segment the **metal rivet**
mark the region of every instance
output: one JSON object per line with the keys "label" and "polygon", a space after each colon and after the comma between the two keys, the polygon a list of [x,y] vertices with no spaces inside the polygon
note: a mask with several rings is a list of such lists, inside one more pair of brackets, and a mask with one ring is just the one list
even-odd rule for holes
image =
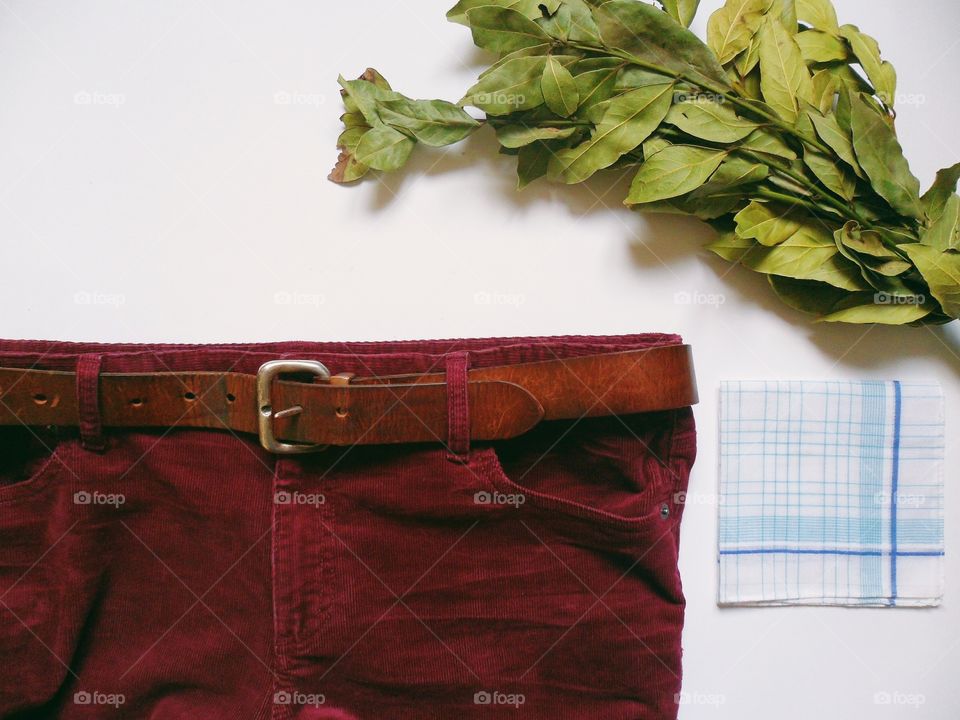
{"label": "metal rivet", "polygon": [[670,513],[670,509],[668,503],[662,503],[660,510],[660,514],[661,518],[665,520],[669,518]]}

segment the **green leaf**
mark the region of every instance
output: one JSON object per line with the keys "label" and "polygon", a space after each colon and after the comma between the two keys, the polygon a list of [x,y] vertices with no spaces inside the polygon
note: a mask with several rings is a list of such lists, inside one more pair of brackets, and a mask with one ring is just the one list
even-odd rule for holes
{"label": "green leaf", "polygon": [[654,134],[644,142],[642,147],[644,159],[648,159],[657,153],[666,148],[671,146],[671,143],[661,136]]}
{"label": "green leaf", "polygon": [[474,42],[478,47],[500,54],[508,53],[525,48],[539,45],[549,40],[548,36],[539,25],[521,13],[509,8],[484,5],[467,11],[467,18],[472,31]]}
{"label": "green leaf", "polygon": [[895,278],[910,270],[912,265],[891,249],[884,245],[880,233],[870,230],[862,230],[858,222],[850,221],[834,233],[837,247],[845,257],[861,266],[865,280],[881,289],[889,285],[891,281],[878,279],[875,275],[880,275],[884,278]]}
{"label": "green leaf", "polygon": [[357,147],[356,158],[358,162],[373,169],[384,171],[391,171],[396,170],[403,166],[409,157],[416,142],[396,129],[386,126],[380,126],[372,129],[365,134]]}
{"label": "green leaf", "polygon": [[674,125],[684,132],[696,138],[719,143],[732,143],[741,140],[758,128],[757,124],[738,117],[732,107],[726,103],[694,101],[675,104],[670,110],[665,121]]}
{"label": "green leaf", "polygon": [[851,123],[854,147],[858,161],[877,193],[887,201],[894,210],[909,217],[922,220],[924,213],[919,196],[920,184],[911,171],[894,131],[887,122],[872,106],[865,95],[858,94],[851,98]]}
{"label": "green leaf", "polygon": [[830,157],[808,148],[804,154],[804,162],[814,175],[829,190],[849,202],[854,199],[856,188],[856,178],[852,172],[845,167],[838,164]]}
{"label": "green leaf", "polygon": [[532,20],[542,16],[539,6],[541,0],[461,0],[447,12],[446,16],[449,21],[469,26],[468,11],[484,6],[493,6],[515,10]]}
{"label": "green leaf", "polygon": [[684,145],[674,145],[665,148],[652,156],[643,163],[633,180],[625,203],[629,205],[648,203],[677,197],[696,189],[703,185],[717,169],[727,155],[727,151]]}
{"label": "green leaf", "polygon": [[960,254],[951,251],[945,252],[925,244],[908,244],[900,247],[914,263],[928,285],[932,295],[940,304],[946,314],[953,318],[960,318]]}
{"label": "green leaf", "polygon": [[838,302],[849,296],[849,292],[819,281],[801,280],[773,275],[769,275],[768,279],[771,286],[782,302],[798,311],[819,316],[828,314]]}
{"label": "green leaf", "polygon": [[[709,47],[714,51],[721,63],[725,65],[749,48],[763,20],[764,15],[770,8],[773,0],[727,0],[724,5],[710,16],[707,27],[707,39]],[[745,74],[741,69],[741,74]]]}
{"label": "green leaf", "polygon": [[942,251],[951,250],[960,250],[960,196],[953,194],[947,201],[939,217],[933,221],[921,238],[921,242]]}
{"label": "green leaf", "polygon": [[759,31],[760,45],[761,86],[765,100],[781,118],[791,123],[796,122],[800,114],[803,101],[813,102],[813,88],[811,78],[794,37],[789,33],[779,21],[772,17],[767,17]]}
{"label": "green leaf", "polygon": [[829,33],[816,30],[807,30],[796,35],[795,39],[800,48],[803,59],[810,64],[836,62],[846,62],[848,58],[848,50],[844,41]]}
{"label": "green leaf", "polygon": [[535,142],[563,139],[570,137],[577,131],[576,127],[559,128],[555,127],[530,127],[520,124],[500,126],[497,130],[497,138],[501,145],[508,148],[520,148]]}
{"label": "green leaf", "polygon": [[727,157],[707,183],[693,193],[691,199],[705,198],[715,193],[762,181],[769,175],[769,166],[737,157]]}
{"label": "green leaf", "polygon": [[837,156],[851,167],[858,176],[865,177],[856,156],[851,137],[839,124],[834,114],[820,115],[814,112],[807,112],[808,116],[821,140],[835,152]]}
{"label": "green leaf", "polygon": [[[402,95],[379,86],[373,82],[361,79],[348,81],[341,76],[338,81],[346,94],[346,98],[356,110],[351,112],[359,112],[372,128],[383,124],[377,109],[378,104],[386,100],[403,99]],[[367,73],[376,72],[368,69]]]}
{"label": "green leaf", "polygon": [[338,138],[337,143],[337,147],[346,150],[351,153],[355,152],[356,148],[363,136],[370,128],[367,126],[359,126],[346,129]]}
{"label": "green leaf", "polygon": [[897,79],[896,71],[891,63],[882,60],[878,43],[875,39],[863,33],[855,25],[845,25],[840,28],[841,35],[850,43],[854,54],[866,73],[877,94],[887,107],[893,107],[896,99]]}
{"label": "green leaf", "polygon": [[758,272],[797,279],[821,281],[842,289],[854,291],[868,289],[855,266],[840,255],[833,238],[825,232],[806,226],[784,242],[774,247],[760,247],[743,257],[742,263],[747,267]]}
{"label": "green leaf", "polygon": [[341,115],[340,119],[346,129],[361,127],[370,127],[362,113],[358,112],[348,112]]}
{"label": "green leaf", "polygon": [[821,113],[825,115],[832,112],[841,80],[836,75],[828,70],[821,70],[814,74],[812,80],[813,91],[812,103]]}
{"label": "green leaf", "polygon": [[544,62],[551,49],[549,42],[544,44],[526,47],[503,56],[479,74],[478,81],[502,71],[504,67],[516,60],[522,58],[535,58],[539,57]]}
{"label": "green leaf", "polygon": [[442,100],[412,100],[404,98],[399,100],[390,100],[380,103],[379,110],[382,120],[393,127],[407,130],[419,141],[428,146],[440,147],[458,142],[480,127],[479,123],[458,106]]}
{"label": "green leaf", "polygon": [[565,35],[556,36],[573,42],[584,42],[594,44],[599,44],[600,40],[599,30],[593,17],[590,5],[584,0],[564,0],[551,19],[545,19],[540,21],[545,30],[553,36],[555,31],[559,31]]}
{"label": "green leaf", "polygon": [[705,221],[711,221],[729,215],[735,206],[742,202],[742,198],[734,193],[720,193],[709,196],[704,196],[699,191],[679,197],[631,206],[631,209],[643,212],[654,212],[692,216]]}
{"label": "green leaf", "polygon": [[835,9],[831,0],[796,0],[797,15],[799,20],[806,23],[819,30],[830,32],[834,34],[839,34],[839,26]]}
{"label": "green leaf", "polygon": [[660,124],[668,111],[672,100],[673,84],[645,87],[617,96],[606,103],[605,111],[591,139],[573,148],[560,151],[550,162],[550,174],[568,184],[581,182],[599,170],[610,166],[625,154],[641,145]]}
{"label": "green leaf", "polygon": [[[620,70],[615,86],[615,93],[623,92],[651,85],[658,85],[668,82],[673,82],[673,77],[660,74],[639,67],[628,65]],[[684,93],[678,90],[677,95],[682,97]]]}
{"label": "green leaf", "polygon": [[836,239],[845,246],[858,253],[867,255],[877,258],[895,258],[899,257],[893,250],[884,245],[878,232],[870,230],[862,230],[858,223],[854,221],[850,221],[842,228],[836,231]]}
{"label": "green leaf", "polygon": [[744,256],[756,247],[757,243],[753,240],[741,237],[735,231],[726,231],[720,233],[718,239],[708,244],[706,249],[716,254],[729,262],[740,262]]}
{"label": "green leaf", "polygon": [[499,116],[522,110],[527,110],[543,105],[543,97],[541,87],[541,79],[546,61],[545,56],[516,57],[501,65],[494,71],[481,77],[477,84],[468,90],[465,98],[460,101],[460,105],[471,105],[480,109],[490,115]]}
{"label": "green leaf", "polygon": [[668,14],[684,27],[689,27],[695,17],[699,4],[700,0],[659,0]]}
{"label": "green leaf", "polygon": [[747,137],[742,144],[743,147],[753,152],[769,155],[786,159],[792,161],[798,158],[797,154],[788,146],[780,136],[762,129],[756,131]]}
{"label": "green leaf", "polygon": [[582,112],[588,110],[597,104],[608,100],[612,95],[622,66],[618,65],[613,67],[601,68],[577,74],[574,78],[580,99],[580,108]]}
{"label": "green leaf", "polygon": [[941,215],[947,202],[957,191],[957,185],[960,178],[960,162],[951,167],[938,171],[935,181],[928,191],[922,196],[922,204],[927,215],[933,221]]}
{"label": "green leaf", "polygon": [[578,88],[572,74],[553,57],[549,57],[545,65],[541,83],[541,88],[544,100],[548,108],[561,117],[568,117],[576,111],[580,101]]}
{"label": "green leaf", "polygon": [[902,302],[897,301],[894,297],[877,293],[877,297],[883,297],[888,299],[886,303],[870,302],[845,308],[829,314],[821,318],[820,322],[860,324],[904,325],[919,321],[931,314],[934,309],[928,304],[919,304],[914,297],[904,297]]}
{"label": "green leaf", "polygon": [[540,140],[521,147],[518,156],[518,189],[522,190],[529,184],[547,173],[549,162],[553,154],[548,145]]}
{"label": "green leaf", "polygon": [[764,246],[772,247],[780,244],[791,238],[801,230],[807,221],[796,208],[790,208],[777,204],[765,202],[752,201],[749,205],[737,214],[734,219],[736,223],[738,234],[745,238],[754,239]]}
{"label": "green leaf", "polygon": [[711,50],[699,40],[695,34],[675,22],[666,14],[651,5],[633,0],[611,0],[594,9],[603,42],[607,45],[674,72],[705,80],[721,87],[728,86],[724,70]]}

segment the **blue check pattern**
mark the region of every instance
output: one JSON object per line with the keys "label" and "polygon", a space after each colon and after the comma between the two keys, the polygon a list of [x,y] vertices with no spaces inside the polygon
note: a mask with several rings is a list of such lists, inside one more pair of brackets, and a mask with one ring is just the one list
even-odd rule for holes
{"label": "blue check pattern", "polygon": [[720,419],[719,565],[719,605],[760,605],[930,606],[939,604],[943,593],[944,513],[943,492],[944,414],[942,391],[936,383],[852,381],[749,381],[724,383],[721,388]]}

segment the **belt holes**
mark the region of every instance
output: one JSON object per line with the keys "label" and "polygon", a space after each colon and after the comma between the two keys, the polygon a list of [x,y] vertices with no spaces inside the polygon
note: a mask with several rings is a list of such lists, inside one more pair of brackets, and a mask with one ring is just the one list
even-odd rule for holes
{"label": "belt holes", "polygon": [[231,403],[235,402],[236,398],[236,396],[235,395],[231,393],[227,393],[226,396],[227,402]]}
{"label": "belt holes", "polygon": [[337,407],[335,413],[338,418],[345,418],[349,415],[349,411],[345,408],[341,407]]}
{"label": "belt holes", "polygon": [[130,405],[135,408],[141,408],[144,404],[144,399],[137,397],[136,398],[132,398],[129,402]]}
{"label": "belt holes", "polygon": [[184,399],[191,402],[197,399],[197,395],[193,392],[192,391],[188,391],[183,394]]}
{"label": "belt holes", "polygon": [[35,393],[33,396],[33,400],[36,404],[41,406],[47,404],[49,398],[45,394],[41,393]]}

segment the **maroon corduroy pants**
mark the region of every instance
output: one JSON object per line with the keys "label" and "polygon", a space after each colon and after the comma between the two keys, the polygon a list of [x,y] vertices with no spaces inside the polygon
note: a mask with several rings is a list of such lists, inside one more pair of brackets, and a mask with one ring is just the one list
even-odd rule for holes
{"label": "maroon corduroy pants", "polygon": [[[254,438],[225,431],[159,428],[97,432],[95,405],[81,430],[0,427],[0,718],[288,719],[391,720],[489,718],[633,720],[675,718],[680,687],[683,598],[677,566],[681,499],[696,452],[691,409],[544,423],[515,440],[474,445],[460,456],[438,443],[334,448],[307,456],[272,456]],[[332,372],[381,375],[442,370],[448,354],[468,352],[471,367],[496,366],[679,343],[677,336],[642,335],[605,338],[580,337],[376,343],[298,343],[208,346],[76,344],[0,341],[0,365],[72,371],[82,366],[81,382],[96,383],[96,372],[225,371],[252,373],[267,359],[320,359]]]}

